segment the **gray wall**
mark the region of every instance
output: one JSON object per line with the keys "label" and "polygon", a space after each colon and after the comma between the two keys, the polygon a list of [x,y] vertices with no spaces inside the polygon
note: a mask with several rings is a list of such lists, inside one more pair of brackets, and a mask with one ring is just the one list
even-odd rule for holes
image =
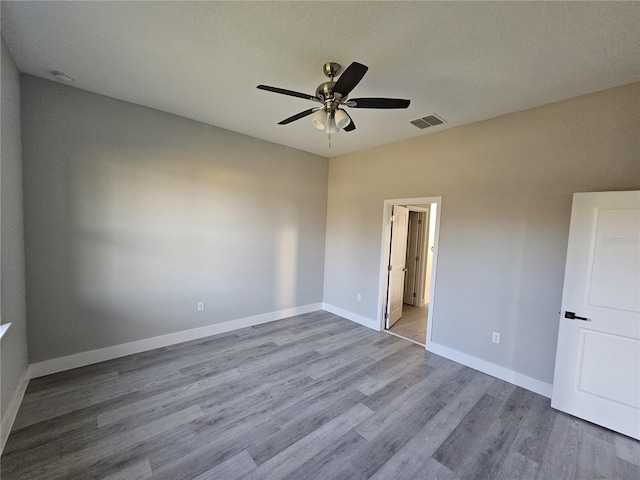
{"label": "gray wall", "polygon": [[[23,74],[22,121],[25,198],[26,275],[29,330],[29,359],[33,362],[322,301],[328,159],[154,110]],[[197,313],[198,301],[206,302],[206,312]]]}
{"label": "gray wall", "polygon": [[[443,197],[432,341],[545,382],[552,383],[572,192],[640,189],[640,84],[634,84],[337,158],[330,159],[324,302],[377,321],[377,297],[379,288],[383,199],[434,196]],[[502,334],[501,345],[490,343],[493,330]],[[356,293],[362,293],[362,302],[356,302]]]}
{"label": "gray wall", "polygon": [[1,43],[1,90],[0,135],[1,139],[0,194],[1,213],[0,218],[0,273],[0,317],[3,324],[11,321],[12,325],[1,340],[0,351],[0,413],[3,420],[9,404],[27,367],[27,334],[26,329],[23,224],[22,170],[20,115],[20,91],[19,72],[2,38]]}

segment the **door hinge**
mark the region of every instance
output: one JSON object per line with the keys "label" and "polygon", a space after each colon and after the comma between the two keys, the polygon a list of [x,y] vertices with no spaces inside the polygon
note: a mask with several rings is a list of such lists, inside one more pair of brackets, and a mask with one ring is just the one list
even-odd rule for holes
{"label": "door hinge", "polygon": [[415,259],[416,262],[420,261],[419,260],[419,256],[416,256]]}
{"label": "door hinge", "polygon": [[390,219],[391,222],[394,222],[395,220],[395,215],[392,215]]}
{"label": "door hinge", "polygon": [[416,292],[414,292],[413,295],[414,299],[417,295]]}
{"label": "door hinge", "polygon": [[389,272],[392,271],[392,266],[390,265],[389,264],[388,269]]}
{"label": "door hinge", "polygon": [[385,320],[389,319],[389,314],[387,311],[384,316]]}

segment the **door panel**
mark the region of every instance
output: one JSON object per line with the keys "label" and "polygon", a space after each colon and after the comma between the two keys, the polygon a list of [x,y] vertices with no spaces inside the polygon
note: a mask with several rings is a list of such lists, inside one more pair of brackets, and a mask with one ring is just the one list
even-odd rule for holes
{"label": "door panel", "polygon": [[594,243],[592,264],[587,279],[590,305],[639,312],[638,293],[640,289],[640,277],[638,273],[638,266],[640,262],[640,248],[637,243],[633,244],[629,240],[637,237],[638,210],[623,210],[601,209],[597,215],[597,229],[592,241]]}
{"label": "door panel", "polygon": [[583,330],[581,334],[581,355],[584,359],[581,366],[579,377],[579,389],[584,392],[592,394],[636,409],[640,409],[640,376],[631,376],[626,374],[624,366],[640,363],[640,345],[637,340],[605,333]]}
{"label": "door panel", "polygon": [[640,438],[640,192],[579,193],[574,195],[570,229],[557,351],[552,402],[553,407],[630,436]]}
{"label": "door panel", "polygon": [[387,307],[387,312],[389,316],[387,320],[387,328],[390,328],[402,315],[405,272],[405,266],[407,239],[408,219],[408,208],[395,205],[393,207],[393,217],[391,239],[391,245],[389,271],[389,281]]}

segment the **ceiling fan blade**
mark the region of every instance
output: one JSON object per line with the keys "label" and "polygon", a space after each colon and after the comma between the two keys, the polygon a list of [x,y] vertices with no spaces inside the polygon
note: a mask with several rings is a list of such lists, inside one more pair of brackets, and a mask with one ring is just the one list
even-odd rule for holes
{"label": "ceiling fan blade", "polygon": [[350,120],[350,123],[342,129],[345,131],[348,132],[352,131],[356,129],[356,127],[350,115],[345,111]]}
{"label": "ceiling fan blade", "polygon": [[339,77],[332,91],[339,93],[345,98],[362,79],[368,70],[368,67],[357,62],[353,62]]}
{"label": "ceiling fan blade", "polygon": [[317,107],[319,108],[312,108],[299,113],[288,118],[278,123],[280,125],[284,125],[305,117],[319,110],[322,107]]}
{"label": "ceiling fan blade", "polygon": [[257,88],[263,90],[281,94],[310,100],[320,102],[318,98],[312,95],[307,94],[293,91],[276,87],[269,86],[265,85],[258,85]]}
{"label": "ceiling fan blade", "polygon": [[409,107],[410,103],[410,100],[403,99],[381,98],[358,98],[354,99],[351,99],[346,103],[349,107],[356,108],[390,109],[403,109]]}

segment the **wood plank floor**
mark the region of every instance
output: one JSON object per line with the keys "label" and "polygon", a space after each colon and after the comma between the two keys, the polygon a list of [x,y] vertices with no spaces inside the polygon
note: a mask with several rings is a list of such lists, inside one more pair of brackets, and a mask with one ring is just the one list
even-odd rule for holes
{"label": "wood plank floor", "polygon": [[640,479],[640,443],[551,409],[547,399],[435,355],[410,342],[385,333],[377,333],[324,311],[308,314],[31,380],[1,460],[1,479],[173,479],[411,479]]}

